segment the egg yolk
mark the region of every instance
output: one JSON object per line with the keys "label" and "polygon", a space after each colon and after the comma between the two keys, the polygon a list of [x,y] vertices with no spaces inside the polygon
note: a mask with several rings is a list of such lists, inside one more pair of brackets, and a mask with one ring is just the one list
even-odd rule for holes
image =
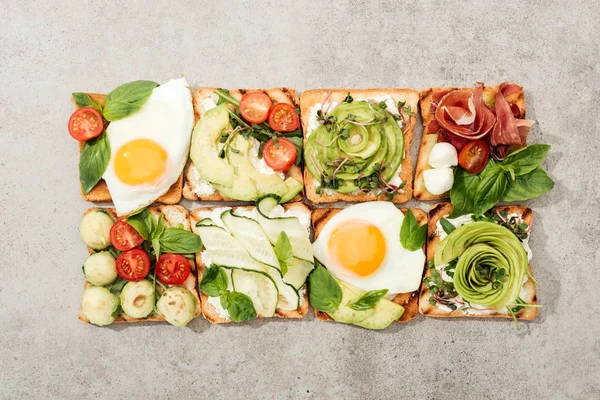
{"label": "egg yolk", "polygon": [[386,243],[382,232],[375,226],[365,221],[350,221],[334,229],[329,240],[328,245],[331,253],[339,265],[348,271],[360,276],[367,276],[373,273],[381,266],[386,254]]}
{"label": "egg yolk", "polygon": [[151,183],[160,177],[166,171],[167,154],[163,147],[154,141],[147,139],[137,139],[129,142],[120,147],[116,153],[114,161],[114,167],[116,175],[123,183],[130,185],[135,185]]}

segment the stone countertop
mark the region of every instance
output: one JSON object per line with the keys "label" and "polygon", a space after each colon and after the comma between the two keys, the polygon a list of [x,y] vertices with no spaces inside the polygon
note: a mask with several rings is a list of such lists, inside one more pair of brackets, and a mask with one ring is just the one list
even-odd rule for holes
{"label": "stone countertop", "polygon": [[[0,398],[326,398],[330,399],[441,398],[561,398],[584,399],[600,397],[600,239],[598,204],[600,198],[599,115],[600,6],[594,0],[513,2],[453,1],[370,1],[325,2],[233,1],[115,2],[58,0],[53,2],[4,0],[0,6],[0,134],[2,155],[0,159],[0,235],[5,239],[0,292]],[[555,190],[525,204],[534,209],[533,264],[542,308],[538,319],[516,329],[511,321],[417,319],[379,332],[315,320],[312,315],[301,321],[262,320],[234,326],[214,326],[199,317],[182,330],[165,324],[146,323],[96,328],[76,319],[83,282],[80,266],[87,256],[77,228],[83,211],[90,206],[78,196],[77,146],[67,133],[67,121],[72,111],[71,91],[106,92],[124,82],[137,79],[163,81],[184,75],[194,87],[293,87],[300,91],[320,87],[408,87],[420,90],[433,86],[470,86],[479,80],[493,85],[509,79],[525,86],[528,117],[536,120],[529,142],[553,144],[544,166],[556,183]],[[418,126],[412,152],[415,157],[422,129]],[[428,210],[432,203],[412,201],[407,204]],[[182,202],[189,209],[199,203]]]}

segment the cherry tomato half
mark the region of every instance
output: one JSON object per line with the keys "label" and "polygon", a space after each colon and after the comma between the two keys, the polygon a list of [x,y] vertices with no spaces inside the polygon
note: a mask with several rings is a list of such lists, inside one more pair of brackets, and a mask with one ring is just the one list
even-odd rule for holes
{"label": "cherry tomato half", "polygon": [[296,162],[297,152],[295,145],[290,141],[280,136],[277,141],[277,147],[275,147],[274,140],[270,138],[264,146],[262,155],[267,165],[275,171],[286,171]]}
{"label": "cherry tomato half", "polygon": [[248,122],[258,124],[266,121],[269,115],[269,111],[272,106],[272,102],[269,96],[263,92],[251,92],[243,95],[239,106],[239,110],[242,118]]}
{"label": "cherry tomato half", "polygon": [[156,276],[162,283],[175,285],[184,283],[190,274],[190,265],[188,261],[184,256],[176,254],[162,254],[159,258],[156,265]]}
{"label": "cherry tomato half", "polygon": [[103,129],[103,121],[102,116],[99,111],[91,107],[85,107],[77,110],[70,117],[68,125],[68,129],[71,136],[78,141],[86,141],[100,135]]}
{"label": "cherry tomato half", "polygon": [[460,152],[458,158],[459,165],[465,170],[472,174],[476,174],[482,171],[487,163],[490,155],[490,150],[488,145],[482,140],[475,140],[467,143]]}
{"label": "cherry tomato half", "polygon": [[146,252],[138,248],[134,248],[120,254],[117,258],[116,263],[117,274],[122,278],[129,281],[138,281],[146,277],[150,269],[150,258]]}
{"label": "cherry tomato half", "polygon": [[111,227],[110,234],[110,239],[113,246],[118,250],[122,251],[126,251],[138,246],[142,244],[144,240],[142,236],[129,224],[124,220],[119,220]]}
{"label": "cherry tomato half", "polygon": [[299,127],[299,117],[294,107],[288,104],[284,103],[277,103],[271,110],[268,118],[270,127],[274,130],[280,132],[289,132],[293,131]]}

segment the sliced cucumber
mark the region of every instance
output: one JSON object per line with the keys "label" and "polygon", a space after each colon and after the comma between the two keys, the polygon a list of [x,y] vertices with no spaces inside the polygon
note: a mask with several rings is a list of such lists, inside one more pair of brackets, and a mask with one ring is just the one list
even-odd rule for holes
{"label": "sliced cucumber", "polygon": [[274,282],[268,274],[256,271],[248,271],[240,269],[233,269],[231,274],[233,286],[235,291],[245,294],[251,298],[255,309],[256,313],[264,317],[270,317],[274,315],[277,308],[277,304],[279,299],[278,292]]}
{"label": "sliced cucumber", "polygon": [[119,307],[119,298],[104,287],[92,286],[88,286],[83,293],[81,301],[81,310],[84,316],[88,319],[90,323],[100,326],[110,325],[118,315]]}
{"label": "sliced cucumber", "polygon": [[104,209],[95,209],[86,214],[82,219],[80,225],[80,234],[83,241],[87,246],[95,250],[102,250],[106,248],[111,244],[110,239],[110,231],[114,222],[111,216]]}
{"label": "sliced cucumber", "polygon": [[252,219],[235,215],[230,209],[221,215],[221,219],[230,232],[235,237],[254,259],[270,266],[272,266],[280,270],[280,265],[269,240],[261,228],[258,222]]}
{"label": "sliced cucumber", "polygon": [[121,306],[125,314],[133,318],[145,318],[153,312],[155,303],[155,291],[152,282],[145,279],[135,282],[128,282],[123,288],[120,295]]}
{"label": "sliced cucumber", "polygon": [[274,202],[275,198],[271,196],[264,196],[257,204],[257,220],[268,239],[273,244],[275,244],[280,233],[283,231],[288,235],[292,249],[293,255],[298,258],[306,261],[313,262],[313,250],[307,230],[301,224],[297,217],[269,217],[269,212],[275,207]]}
{"label": "sliced cucumber", "polygon": [[107,251],[102,251],[91,255],[90,255],[84,263],[83,266],[84,271],[87,281],[96,286],[103,286],[108,285],[114,282],[118,276],[116,268],[116,262],[114,257]]}
{"label": "sliced cucumber", "polygon": [[283,281],[293,286],[298,291],[305,283],[307,278],[310,273],[314,268],[314,264],[310,262],[296,258],[292,258],[288,263],[288,270],[286,274],[283,278]]}
{"label": "sliced cucumber", "polygon": [[165,320],[175,326],[180,327],[184,326],[195,317],[198,305],[194,296],[190,291],[182,287],[174,286],[166,289],[162,294],[156,305],[159,313],[164,316]]}
{"label": "sliced cucumber", "polygon": [[216,226],[216,225],[212,220],[211,218],[204,218],[202,219],[196,223],[196,225],[197,227],[202,226]]}
{"label": "sliced cucumber", "polygon": [[300,304],[299,305],[300,298],[297,290],[291,285],[284,282],[281,276],[279,271],[273,267],[265,266],[267,270],[266,272],[269,274],[275,283],[279,293],[279,300],[277,306],[277,308],[284,310],[295,310],[299,308]]}
{"label": "sliced cucumber", "polygon": [[260,197],[256,202],[256,207],[258,208],[259,212],[267,216],[269,212],[280,203],[281,199],[279,195],[271,193]]}

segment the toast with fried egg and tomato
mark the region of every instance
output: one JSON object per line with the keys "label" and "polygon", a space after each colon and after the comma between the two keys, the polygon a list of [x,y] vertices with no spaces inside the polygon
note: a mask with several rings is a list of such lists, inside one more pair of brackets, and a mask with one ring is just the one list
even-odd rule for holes
{"label": "toast with fried egg and tomato", "polygon": [[[165,272],[157,272],[157,259],[151,259],[152,267],[140,275],[134,276],[135,272],[124,270],[119,256],[128,252],[118,250],[115,245],[128,247],[141,243],[139,247],[131,248],[135,251],[152,254],[153,246],[138,236],[139,242],[132,243],[134,232],[133,227],[124,223],[112,208],[91,208],[86,211],[80,227],[81,233],[90,255],[84,264],[83,269],[86,279],[84,286],[84,295],[78,317],[81,321],[98,325],[107,325],[111,323],[158,321],[166,321],[178,326],[182,326],[201,314],[200,298],[197,289],[197,272],[194,258],[182,258],[188,263],[187,276],[179,276],[180,283],[162,283],[160,279],[165,279]],[[147,208],[148,218],[152,218],[155,224],[162,225],[164,229],[173,229],[176,235],[179,229],[192,233],[189,212],[179,205],[162,205]],[[181,310],[169,309],[168,319],[159,311],[167,300],[178,306]],[[174,299],[160,299],[167,289],[173,292]],[[115,300],[114,309],[104,309],[111,300]],[[169,250],[166,243],[162,243],[165,251]],[[118,223],[123,231],[115,228]],[[189,315],[180,315],[184,310]],[[124,279],[122,275],[131,274]]]}
{"label": "toast with fried egg and tomato", "polygon": [[[277,107],[288,107],[291,114],[295,114],[297,119],[297,110],[299,106],[299,99],[294,89],[284,87],[268,89],[241,89],[228,91],[223,89],[211,88],[199,88],[193,95],[194,114],[197,125],[207,112],[223,102],[214,91],[222,90],[235,101],[240,102],[246,97],[260,94],[271,105],[266,105],[262,116],[257,116],[261,122],[256,124],[244,119],[244,113],[240,111],[238,106],[228,103],[229,113],[237,113],[237,119],[229,116],[232,123],[238,124],[239,133],[234,140],[239,140],[238,144],[244,146],[247,140],[250,144],[249,148],[242,151],[243,158],[239,157],[239,149],[232,147],[230,140],[207,143],[215,147],[215,151],[221,150],[220,158],[232,166],[235,175],[241,177],[220,190],[217,183],[222,176],[212,175],[215,179],[211,182],[208,176],[203,176],[203,172],[217,169],[209,162],[205,165],[198,166],[194,162],[194,148],[191,153],[192,160],[187,169],[183,190],[183,197],[189,200],[212,201],[253,201],[262,195],[275,192],[282,198],[282,202],[296,202],[301,200],[303,179],[300,164],[301,153],[295,156],[291,166],[285,166],[275,170],[263,156],[265,143],[256,139],[260,135],[244,137],[248,130],[241,130],[249,126],[254,126],[270,135],[289,139],[288,143],[301,137],[299,124],[292,125],[286,132],[278,132],[273,128],[282,129],[269,119]],[[222,135],[237,131],[230,125],[218,133]],[[204,161],[208,158],[199,153],[198,160]],[[202,144],[202,151],[206,151],[207,144]],[[200,133],[195,133],[194,138],[201,137]],[[289,192],[285,193],[287,184]],[[299,133],[289,132],[290,129]],[[232,158],[238,159],[235,163]]]}
{"label": "toast with fried egg and tomato", "polygon": [[338,201],[359,202],[378,200],[388,200],[398,204],[408,201],[412,196],[413,189],[410,150],[415,127],[418,102],[418,92],[411,89],[390,88],[386,89],[314,89],[303,92],[301,96],[301,116],[304,133],[304,179],[306,196],[313,204],[330,203]]}
{"label": "toast with fried egg and tomato", "polygon": [[72,136],[79,141],[80,157],[80,191],[84,200],[95,202],[114,202],[118,215],[127,215],[156,201],[165,204],[177,204],[181,199],[183,180],[183,169],[188,157],[191,130],[193,126],[193,113],[190,88],[183,77],[161,85],[148,81],[136,81],[120,86],[107,95],[75,92],[72,99],[76,109],[69,122],[69,130]]}
{"label": "toast with fried egg and tomato", "polygon": [[[526,145],[526,136],[533,122],[525,119],[525,103],[523,88],[511,82],[496,86],[484,86],[478,83],[475,88],[437,87],[424,90],[419,93],[419,102],[421,117],[424,128],[418,156],[414,181],[414,197],[419,200],[438,200],[448,198],[453,182],[451,168],[459,164],[466,168],[476,155],[460,154],[462,149],[471,141],[482,140],[489,146],[494,145],[493,140],[498,140],[498,146],[490,146],[498,159],[503,159],[507,152]],[[502,126],[496,127],[496,98],[499,93],[504,98],[508,113],[502,113]],[[507,133],[507,128],[513,124],[518,132],[512,132],[513,137]],[[478,167],[473,165],[471,173],[477,173]],[[446,143],[437,149],[433,151],[437,143]],[[512,146],[499,144],[502,142],[513,142]],[[424,175],[428,175],[428,181],[426,186]],[[484,152],[487,150],[475,148],[476,151]],[[484,161],[483,166],[488,157]]]}
{"label": "toast with fried egg and tomato", "polygon": [[[390,300],[404,309],[396,322],[408,322],[418,314],[418,298],[420,285],[407,282],[411,281],[420,282],[424,265],[425,241],[421,248],[411,251],[404,248],[396,231],[401,231],[401,225],[387,223],[395,216],[385,216],[378,218],[375,214],[375,209],[361,210],[355,215],[348,215],[344,218],[338,218],[349,209],[331,208],[318,208],[312,212],[312,222],[314,234],[315,257],[343,287],[343,297],[341,307],[346,300],[348,291],[357,297],[366,291],[391,287],[390,291],[397,293],[391,297],[387,295],[378,302]],[[424,226],[427,222],[427,214],[419,208],[405,208],[397,209],[387,203],[376,202],[358,205],[362,208],[368,206],[386,205],[390,212],[405,214],[410,210],[416,221],[416,226]],[[386,243],[381,246],[375,246],[370,243],[373,238],[372,232],[366,237],[355,229],[361,228],[360,224],[355,224],[362,218],[366,218],[365,224],[375,223],[368,228],[383,232],[381,238]],[[343,229],[345,225],[349,234],[355,237],[362,237],[359,244],[347,246],[339,242],[344,236]],[[317,319],[325,321],[335,321],[328,313],[317,309],[318,305],[313,304]],[[381,329],[384,327],[373,324],[365,324],[365,320],[360,323],[343,320],[341,322],[352,323],[372,329]],[[379,255],[379,261],[375,261],[377,255],[365,255],[364,251],[384,252]],[[405,292],[406,285],[413,285],[414,290]],[[362,265],[349,265],[362,258]],[[344,260],[340,252],[346,253],[349,259]],[[311,280],[310,293],[314,294]],[[349,238],[343,242],[349,243],[353,240]],[[394,311],[382,309],[382,313]],[[374,220],[381,219],[379,226]],[[328,225],[335,224],[332,231]],[[378,207],[381,212],[386,212],[382,207]],[[337,221],[331,219],[337,216]],[[343,312],[348,312],[347,306]],[[326,249],[320,248],[327,245]],[[328,230],[324,233],[326,226]]]}
{"label": "toast with fried egg and tomato", "polygon": [[[452,219],[448,218],[453,208],[452,203],[439,203],[434,205],[429,212],[427,239],[427,266],[419,297],[419,312],[425,316],[434,317],[508,318],[523,320],[534,320],[538,313],[536,286],[530,262],[532,254],[528,243],[533,221],[533,213],[530,208],[523,206],[497,206],[476,221],[468,214]],[[454,260],[443,260],[441,266],[436,264],[436,258],[443,259],[443,254],[435,254],[443,240],[451,240],[450,235],[461,235],[460,228],[470,226],[475,223],[496,225],[496,230],[501,234],[500,240],[505,243],[515,242],[512,250],[489,239],[495,232],[476,235],[465,240],[464,245],[460,243],[450,243],[449,248],[463,249]],[[472,257],[471,247],[484,245],[494,248],[491,252],[499,251],[502,255],[501,260],[486,266],[485,258],[480,254],[475,254],[473,260],[478,259],[477,265],[470,265],[461,257]],[[469,295],[480,298],[482,302],[491,303],[484,306],[464,300],[460,293],[465,291],[456,288],[457,275],[467,267],[469,280],[475,287],[467,288]],[[514,282],[515,291],[513,295],[518,297],[504,299],[508,306],[501,307],[496,303],[496,299],[503,300],[505,285],[511,285],[511,274],[519,276],[520,281]],[[511,254],[517,251],[521,254],[521,272],[517,271],[513,265],[507,263],[509,250]],[[490,301],[482,295],[489,291]],[[458,263],[463,263],[458,271]],[[501,268],[508,272],[500,272]]]}
{"label": "toast with fried egg and tomato", "polygon": [[[310,240],[310,209],[302,203],[289,203],[278,205],[279,197],[272,195],[259,200],[258,206],[218,207],[203,207],[191,211],[192,230],[202,238],[203,248],[196,256],[203,316],[211,323],[239,322],[256,318],[278,317],[283,318],[304,318],[308,311],[309,305],[305,282],[314,265]],[[247,296],[251,301],[250,313],[231,314],[232,310],[226,306],[231,303],[232,292],[238,292]],[[289,245],[286,256],[279,243],[284,231]],[[223,301],[224,295],[229,300]],[[214,289],[220,284],[220,289]]]}

